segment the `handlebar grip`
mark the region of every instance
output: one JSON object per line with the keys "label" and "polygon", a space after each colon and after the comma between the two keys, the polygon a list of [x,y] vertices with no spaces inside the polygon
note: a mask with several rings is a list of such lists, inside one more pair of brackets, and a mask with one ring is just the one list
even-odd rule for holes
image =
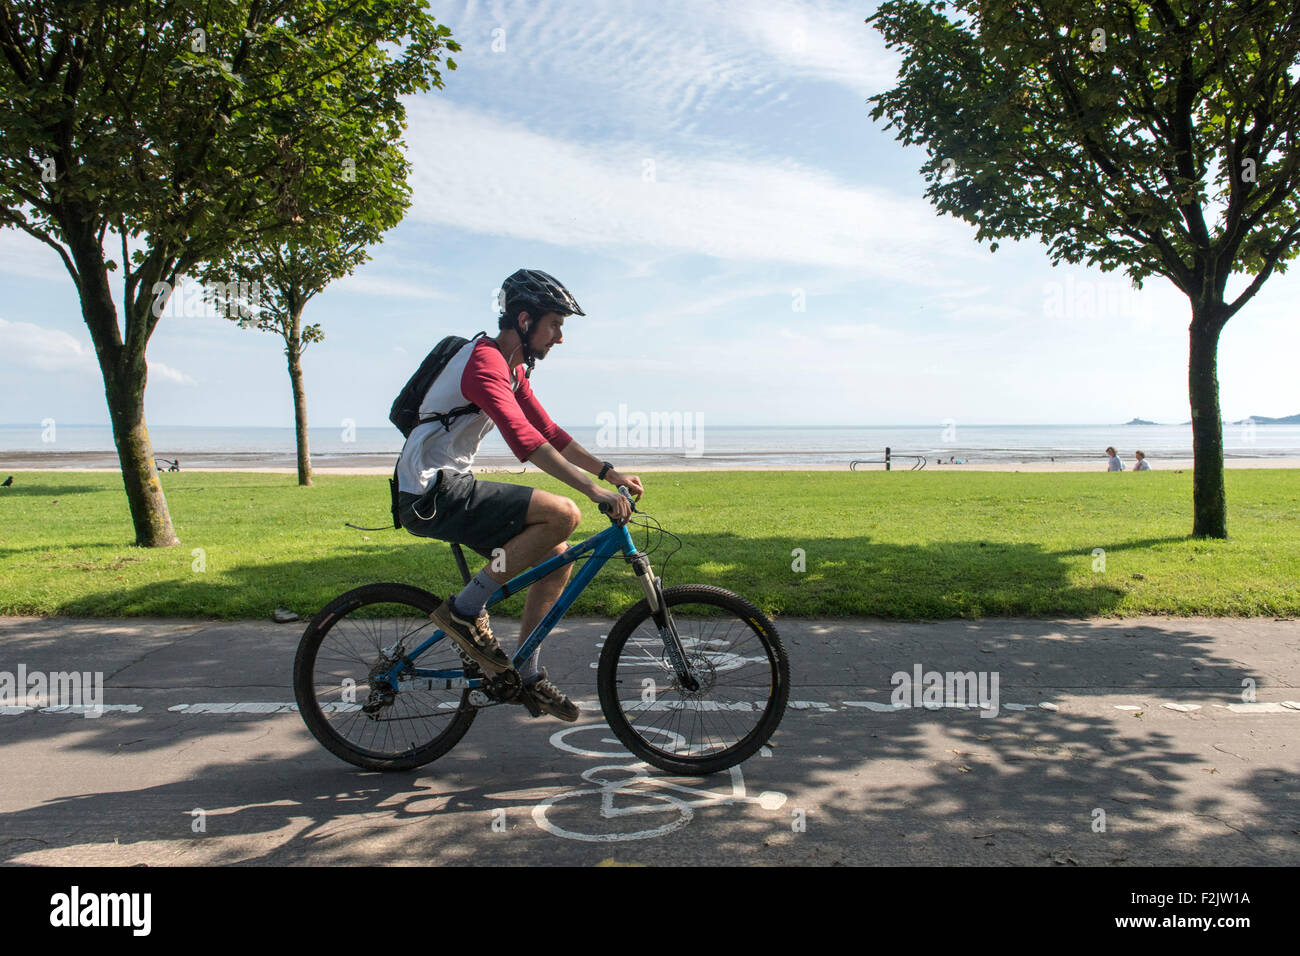
{"label": "handlebar grip", "polygon": [[[627,487],[621,484],[617,489],[628,501],[632,511],[636,511],[635,501],[632,497]],[[610,506],[604,503],[598,505],[599,511],[603,514],[608,514]]]}

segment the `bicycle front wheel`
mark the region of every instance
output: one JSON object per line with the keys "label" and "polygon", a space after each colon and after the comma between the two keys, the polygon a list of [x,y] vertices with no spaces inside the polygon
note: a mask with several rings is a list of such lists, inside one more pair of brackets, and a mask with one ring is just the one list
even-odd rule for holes
{"label": "bicycle front wheel", "polygon": [[789,664],[774,623],[752,604],[733,593],[712,586],[686,585],[664,589],[663,598],[676,626],[688,662],[700,685],[694,692],[682,687],[645,599],[631,608],[616,622],[605,641],[598,667],[598,690],[605,718],[619,740],[634,754],[659,769],[687,775],[705,775],[730,768],[751,756],[770,738],[784,714],[789,692]]}
{"label": "bicycle front wheel", "polygon": [[[418,588],[396,583],[378,583],[357,588],[335,599],[312,619],[300,642],[294,665],[294,690],[300,713],[316,740],[341,759],[367,770],[402,770],[421,766],[445,754],[465,735],[476,714],[462,682],[427,678],[406,680],[391,688],[371,678],[388,670],[401,654],[409,653],[437,630],[428,615],[440,604],[439,599]],[[461,671],[464,666],[452,641],[443,640],[426,651],[417,662],[421,669]]]}

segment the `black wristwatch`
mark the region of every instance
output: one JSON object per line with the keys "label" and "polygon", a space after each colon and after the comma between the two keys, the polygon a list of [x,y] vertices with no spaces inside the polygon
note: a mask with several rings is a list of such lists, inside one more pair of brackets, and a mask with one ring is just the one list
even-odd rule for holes
{"label": "black wristwatch", "polygon": [[598,475],[598,480],[604,480],[606,473],[613,467],[611,463],[607,461],[603,461],[603,466]]}

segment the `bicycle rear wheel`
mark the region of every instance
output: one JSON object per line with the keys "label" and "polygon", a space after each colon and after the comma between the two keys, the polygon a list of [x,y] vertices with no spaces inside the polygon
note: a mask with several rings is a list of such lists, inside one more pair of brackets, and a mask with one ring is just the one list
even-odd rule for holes
{"label": "bicycle rear wheel", "polygon": [[635,755],[662,770],[688,775],[705,775],[733,767],[755,753],[772,735],[784,714],[789,692],[789,667],[775,624],[750,603],[732,592],[705,585],[685,585],[666,588],[662,595],[677,628],[689,664],[701,682],[695,692],[682,688],[645,599],[629,609],[615,624],[606,639],[598,667],[598,689],[603,712],[616,737]]}
{"label": "bicycle rear wheel", "polygon": [[[396,689],[372,682],[371,675],[389,670],[400,653],[408,653],[437,630],[429,616],[441,600],[418,588],[396,583],[378,583],[357,588],[335,599],[312,619],[302,637],[294,663],[294,689],[299,711],[310,731],[323,746],[342,759],[364,769],[385,771],[409,769],[429,763],[446,753],[465,735],[477,712],[468,702],[468,690],[447,680],[415,679],[400,682]],[[427,650],[417,662],[420,668],[461,671],[464,666],[453,642],[445,639]]]}

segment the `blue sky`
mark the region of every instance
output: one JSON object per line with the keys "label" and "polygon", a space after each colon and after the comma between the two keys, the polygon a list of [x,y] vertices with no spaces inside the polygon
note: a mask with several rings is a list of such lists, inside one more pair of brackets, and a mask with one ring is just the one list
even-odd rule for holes
{"label": "blue sky", "polygon": [[[1003,243],[995,254],[974,241],[974,227],[936,214],[923,197],[920,147],[904,148],[870,116],[866,98],[891,86],[899,61],[863,21],[875,5],[774,0],[565,3],[503,2],[433,4],[462,47],[444,90],[411,99],[406,144],[415,167],[413,208],[356,275],[334,284],[310,305],[307,319],[322,323],[327,338],[305,353],[311,425],[384,425],[391,399],[428,349],[443,335],[495,329],[495,293],[501,280],[520,266],[548,270],[570,287],[588,315],[566,320],[566,339],[534,372],[534,388],[557,422],[585,426],[616,407],[697,413],[715,424],[1105,423],[1137,417],[1185,422],[1188,303],[1166,279],[1153,278],[1137,293],[1120,273],[1065,265],[1054,269],[1040,242]],[[0,422],[107,423],[103,386],[71,281],[53,251],[15,230],[0,230]],[[280,341],[217,316],[166,315],[151,342],[147,414],[152,425],[290,425],[292,406]],[[1300,413],[1294,362],[1300,351],[1299,274],[1276,275],[1224,331],[1219,354],[1224,418]]]}

